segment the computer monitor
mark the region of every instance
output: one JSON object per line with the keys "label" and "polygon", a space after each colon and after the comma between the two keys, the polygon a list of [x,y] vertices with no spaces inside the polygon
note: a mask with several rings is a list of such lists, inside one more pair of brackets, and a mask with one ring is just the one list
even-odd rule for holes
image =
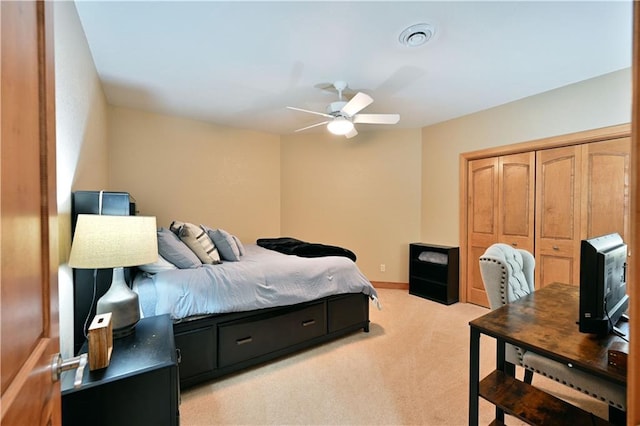
{"label": "computer monitor", "polygon": [[602,335],[610,333],[627,309],[629,300],[626,290],[627,245],[623,241],[619,234],[613,233],[581,241],[580,274],[579,328],[580,332]]}

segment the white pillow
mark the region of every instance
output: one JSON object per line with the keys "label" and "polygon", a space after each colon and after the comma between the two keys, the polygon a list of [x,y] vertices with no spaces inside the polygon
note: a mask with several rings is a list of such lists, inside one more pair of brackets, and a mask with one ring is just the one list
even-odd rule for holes
{"label": "white pillow", "polygon": [[204,230],[191,223],[186,223],[180,228],[179,235],[180,240],[186,244],[196,255],[203,264],[217,264],[221,263],[220,256],[214,243]]}
{"label": "white pillow", "polygon": [[173,264],[164,258],[160,255],[158,255],[158,259],[156,262],[138,266],[138,268],[145,272],[151,273],[153,274],[159,272],[170,270],[178,269],[176,265]]}

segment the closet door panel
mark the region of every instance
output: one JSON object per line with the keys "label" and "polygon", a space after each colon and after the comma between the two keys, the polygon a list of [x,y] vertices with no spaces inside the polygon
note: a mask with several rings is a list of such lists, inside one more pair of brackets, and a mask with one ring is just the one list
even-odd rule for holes
{"label": "closet door panel", "polygon": [[487,307],[488,302],[479,270],[479,258],[489,246],[497,241],[498,231],[498,158],[489,158],[470,161],[468,171],[468,233],[467,256],[467,301]]}
{"label": "closet door panel", "polygon": [[499,208],[498,241],[523,249],[534,252],[534,220],[535,210],[534,206],[535,188],[535,152],[526,152],[518,154],[503,156],[499,158]]}
{"label": "closet door panel", "polygon": [[613,140],[586,144],[583,148],[584,163],[583,168],[583,192],[582,213],[583,231],[580,238],[584,239],[615,232],[619,233],[624,241],[628,241],[630,234],[629,224],[630,202],[629,196],[630,186],[630,155],[631,143],[630,138],[622,138]]}
{"label": "closet door panel", "polygon": [[470,230],[472,238],[487,239],[494,240],[497,236],[497,193],[498,165],[497,158],[490,158],[471,162],[469,178],[470,198]]}
{"label": "closet door panel", "polygon": [[540,255],[536,258],[536,271],[545,281],[545,285],[553,282],[570,283],[579,283],[579,275],[575,276],[576,270],[579,272],[579,267],[576,269],[576,263],[579,263],[579,257],[569,256],[563,256],[555,253],[552,255],[548,255],[544,254]]}
{"label": "closet door panel", "polygon": [[574,146],[538,151],[536,165],[536,242],[535,255],[537,264],[536,273],[536,289],[556,281],[572,284],[579,284],[579,256],[580,244],[581,184],[580,177],[582,161],[581,146]]}

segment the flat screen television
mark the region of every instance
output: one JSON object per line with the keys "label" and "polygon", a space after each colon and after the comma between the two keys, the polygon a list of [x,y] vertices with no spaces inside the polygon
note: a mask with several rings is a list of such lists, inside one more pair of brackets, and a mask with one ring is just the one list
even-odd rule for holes
{"label": "flat screen television", "polygon": [[605,335],[610,333],[627,309],[629,300],[626,290],[627,246],[618,233],[613,233],[581,241],[579,308],[579,328],[580,332]]}

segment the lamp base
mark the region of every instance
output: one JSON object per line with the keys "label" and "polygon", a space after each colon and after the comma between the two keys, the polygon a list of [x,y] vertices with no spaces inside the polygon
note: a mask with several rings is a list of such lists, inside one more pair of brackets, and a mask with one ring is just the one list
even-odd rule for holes
{"label": "lamp base", "polygon": [[111,312],[112,316],[113,338],[119,338],[124,337],[133,333],[136,325],[140,318],[138,295],[129,288],[124,279],[124,269],[121,267],[117,268],[113,268],[113,276],[111,285],[109,289],[97,302],[96,313],[101,314]]}

